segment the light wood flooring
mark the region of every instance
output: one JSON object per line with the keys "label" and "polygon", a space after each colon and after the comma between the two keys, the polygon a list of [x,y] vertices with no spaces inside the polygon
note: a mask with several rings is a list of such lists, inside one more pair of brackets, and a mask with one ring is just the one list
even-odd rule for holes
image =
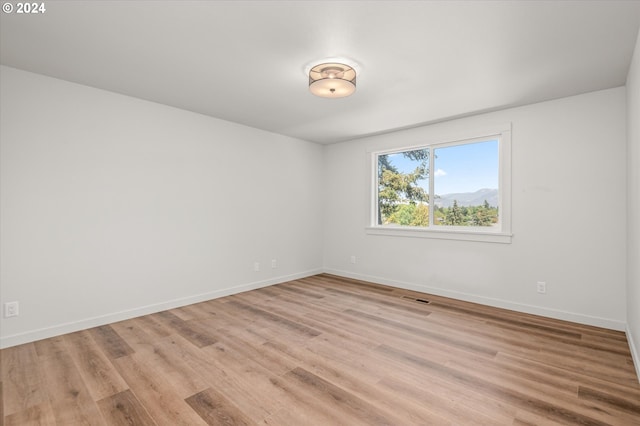
{"label": "light wood flooring", "polygon": [[326,275],[320,275],[2,350],[2,376],[3,418],[6,425],[295,425],[640,425],[640,388],[624,333],[559,321]]}

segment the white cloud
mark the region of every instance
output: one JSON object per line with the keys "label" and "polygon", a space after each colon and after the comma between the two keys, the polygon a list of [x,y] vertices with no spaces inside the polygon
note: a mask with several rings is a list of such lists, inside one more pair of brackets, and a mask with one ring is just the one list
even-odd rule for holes
{"label": "white cloud", "polygon": [[447,175],[447,174],[444,170],[440,169],[437,169],[434,174],[435,177],[439,177]]}

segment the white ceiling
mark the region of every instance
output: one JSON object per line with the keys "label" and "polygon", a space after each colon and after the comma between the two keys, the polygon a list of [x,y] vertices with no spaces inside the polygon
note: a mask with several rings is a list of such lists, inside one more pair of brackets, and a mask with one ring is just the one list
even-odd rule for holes
{"label": "white ceiling", "polygon": [[[640,1],[307,1],[45,1],[45,14],[1,13],[1,64],[173,106],[317,143],[331,143],[476,113],[624,85],[640,22]],[[345,57],[359,65],[357,93],[344,99],[321,99],[309,94],[304,70],[311,62],[329,57]]]}

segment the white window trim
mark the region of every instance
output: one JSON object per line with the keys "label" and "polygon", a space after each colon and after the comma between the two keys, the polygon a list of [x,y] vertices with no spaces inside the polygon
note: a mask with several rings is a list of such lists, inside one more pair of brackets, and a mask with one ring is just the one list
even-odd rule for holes
{"label": "white window trim", "polygon": [[[384,150],[369,151],[370,160],[369,165],[370,199],[368,225],[365,229],[368,235],[372,235],[417,238],[425,238],[474,241],[496,243],[511,243],[512,238],[511,229],[511,123],[478,132],[468,132],[466,136],[458,135],[454,138],[441,138],[436,142],[429,142],[420,145],[406,146]],[[499,228],[465,227],[433,226],[433,207],[430,205],[430,224],[429,228],[381,225],[377,224],[378,187],[377,180],[377,155],[414,150],[428,147],[434,150],[439,148],[489,139],[490,138],[499,138]],[[433,193],[434,178],[430,175],[429,179],[430,193]],[[430,162],[429,171],[433,170],[434,164],[434,156],[430,154]]]}

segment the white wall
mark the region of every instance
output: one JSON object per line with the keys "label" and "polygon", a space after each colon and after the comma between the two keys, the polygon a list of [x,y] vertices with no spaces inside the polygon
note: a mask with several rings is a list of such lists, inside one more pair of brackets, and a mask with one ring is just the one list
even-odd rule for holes
{"label": "white wall", "polygon": [[627,222],[628,226],[627,259],[627,335],[634,357],[636,369],[640,377],[640,227],[638,220],[640,213],[640,66],[640,33],[639,33],[631,66],[628,74],[627,85],[627,132],[628,144],[627,161],[628,185],[627,189],[628,197],[628,205]]}
{"label": "white wall", "polygon": [[[0,70],[1,90],[1,204],[1,302],[20,301],[20,316],[1,320],[0,329],[2,347],[126,318],[319,272],[322,265],[322,146],[266,132],[185,111],[2,66]],[[254,261],[261,262],[261,272],[253,272]],[[272,257],[278,260],[277,270],[270,267]]]}
{"label": "white wall", "polygon": [[[625,88],[618,88],[462,119],[329,146],[326,151],[327,199],[325,210],[324,267],[328,272],[553,317],[624,330],[626,319],[625,288],[626,249]],[[510,122],[512,127],[512,244],[504,244],[366,235],[365,230],[369,213],[368,151],[415,145],[435,135],[447,135]],[[536,294],[536,281],[547,281],[547,295]],[[357,257],[356,265],[349,262],[351,254]]]}

